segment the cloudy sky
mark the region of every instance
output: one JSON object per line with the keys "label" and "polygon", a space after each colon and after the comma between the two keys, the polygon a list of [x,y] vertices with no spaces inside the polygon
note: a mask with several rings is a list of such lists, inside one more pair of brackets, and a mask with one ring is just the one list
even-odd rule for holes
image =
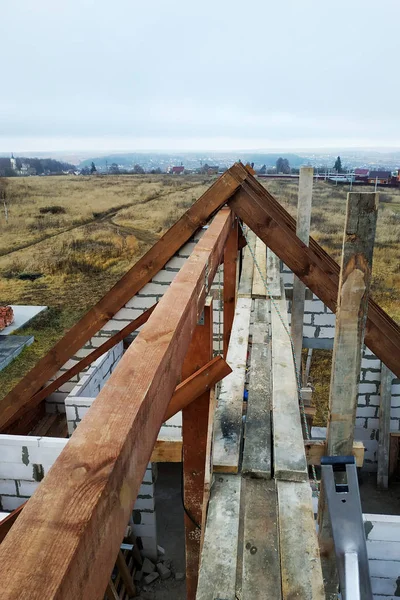
{"label": "cloudy sky", "polygon": [[236,0],[154,0],[150,2],[131,0],[68,0],[62,3],[51,0],[19,0],[15,2],[2,2],[0,48],[2,57],[0,75],[0,151],[110,150],[181,149],[201,150],[400,146],[400,119],[399,114],[400,0],[338,0],[327,2],[316,0],[254,0],[248,3]]}

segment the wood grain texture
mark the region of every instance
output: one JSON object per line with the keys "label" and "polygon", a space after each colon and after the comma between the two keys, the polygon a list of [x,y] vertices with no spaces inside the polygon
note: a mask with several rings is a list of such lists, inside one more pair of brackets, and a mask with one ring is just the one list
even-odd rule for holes
{"label": "wood grain texture", "polygon": [[301,482],[277,481],[281,567],[282,585],[282,600],[290,600],[297,598],[304,600],[325,600],[325,596],[317,537],[312,506],[311,488],[308,482]]}
{"label": "wood grain texture", "polygon": [[[210,388],[198,398],[196,402],[186,406],[182,412],[183,464],[183,480],[185,512],[184,516],[185,532],[186,582],[186,592],[187,600],[195,600],[197,587],[200,558],[201,530],[206,462],[210,400]],[[213,352],[213,303],[212,298],[208,296],[204,309],[203,323],[197,325],[182,368],[182,377],[188,377],[211,359]]]}
{"label": "wood grain texture", "polygon": [[292,350],[290,342],[287,308],[283,283],[281,280],[281,297],[271,304],[272,342],[272,411],[273,421],[274,475],[277,480],[300,481],[308,481],[308,471],[306,461],[299,408],[298,393]]}
{"label": "wood grain texture", "polygon": [[211,360],[181,383],[176,388],[172,397],[166,413],[164,419],[166,421],[198,398],[204,393],[208,391],[218,382],[230,373],[232,369],[220,355]]}
{"label": "wood grain texture", "polygon": [[94,307],[90,309],[52,349],[37,364],[0,403],[0,431],[11,424],[22,411],[25,404],[66,362],[70,358],[111,318],[155,275],[200,226],[204,225],[217,210],[222,207],[239,186],[242,179],[248,175],[246,171],[233,175],[228,171],[214,183],[162,237],[113,287]]}
{"label": "wood grain texture", "polygon": [[0,545],[4,539],[19,516],[26,504],[26,502],[13,511],[4,519],[0,523]]}
{"label": "wood grain texture", "polygon": [[[376,227],[378,203],[379,195],[374,193],[359,193],[353,192],[348,195],[337,306],[330,389],[326,446],[328,456],[350,455],[353,447],[361,363],[362,348],[368,308],[368,299],[372,267],[372,259]],[[324,490],[322,485],[318,508],[319,540],[322,553],[322,562],[326,594],[329,600],[334,598],[338,588],[338,580],[329,513]]]}
{"label": "wood grain texture", "polygon": [[158,463],[161,462],[173,462],[178,463],[182,462],[182,440],[180,439],[163,437],[159,437],[156,442],[153,450],[151,456],[150,462]]}
{"label": "wood grain texture", "polygon": [[269,301],[265,299],[254,299],[253,330],[251,349],[250,374],[248,389],[248,400],[245,429],[245,436],[243,456],[242,472],[250,476],[271,479],[271,456],[272,452],[271,441],[271,407],[272,383],[271,342],[269,316]]}
{"label": "wood grain texture", "polygon": [[269,481],[254,479],[245,479],[243,483],[242,496],[242,503],[244,507],[243,567],[242,586],[242,598],[254,600],[278,600],[282,599],[281,586],[277,496],[276,484],[274,480]]}
{"label": "wood grain texture", "polygon": [[211,492],[204,542],[202,551],[198,586],[196,600],[214,600],[218,598],[226,600],[235,600],[238,541],[241,480],[240,475],[218,474],[214,476],[214,481]]}
{"label": "wood grain texture", "polygon": [[[336,313],[337,296],[340,270],[338,265],[319,245],[316,241],[310,238],[308,248],[296,235],[296,222],[289,214],[255,178],[248,175],[246,180],[228,203],[235,212],[286,264],[332,311]],[[365,337],[365,344],[400,378],[400,327],[370,297]],[[234,176],[240,176],[246,170],[239,164],[235,164],[229,171]]]}
{"label": "wood grain texture", "polygon": [[240,450],[242,438],[242,424],[243,398],[245,381],[251,308],[251,299],[238,297],[235,314],[227,357],[227,361],[233,372],[222,381],[215,415],[213,457],[214,471],[223,472],[237,472],[239,467]]}
{"label": "wood grain texture", "polygon": [[223,293],[223,352],[224,358],[226,358],[228,349],[235,311],[237,290],[237,270],[238,248],[238,224],[237,219],[235,219],[232,230],[228,238],[224,253]]}
{"label": "wood grain texture", "polygon": [[255,252],[255,256],[257,264],[259,268],[259,270],[254,262],[253,269],[252,298],[266,298],[266,289],[264,281],[266,280],[267,269],[267,265],[266,246],[264,242],[257,237],[256,239]]}
{"label": "wood grain texture", "polygon": [[381,367],[380,404],[379,409],[379,437],[377,459],[378,457],[377,485],[379,489],[387,489],[389,480],[389,461],[390,439],[391,396],[391,392],[393,375],[387,367],[382,362]]}
{"label": "wood grain texture", "polygon": [[180,376],[183,362],[205,301],[207,291],[215,275],[232,222],[231,212],[223,209],[215,218],[134,342],[129,348],[43,481],[29,501],[0,547],[0,569],[3,600],[28,600],[84,598],[100,599],[104,593],[124,531],[169,402]]}

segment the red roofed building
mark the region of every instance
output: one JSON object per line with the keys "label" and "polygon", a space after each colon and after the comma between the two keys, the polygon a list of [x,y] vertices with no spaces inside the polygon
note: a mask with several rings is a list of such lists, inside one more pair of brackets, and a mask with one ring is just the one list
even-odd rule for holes
{"label": "red roofed building", "polygon": [[368,178],[369,173],[369,169],[363,168],[356,168],[354,172],[356,181],[361,181],[365,180],[365,182]]}
{"label": "red roofed building", "polygon": [[184,166],[176,166],[172,167],[172,174],[179,174],[177,175],[183,174],[184,170]]}

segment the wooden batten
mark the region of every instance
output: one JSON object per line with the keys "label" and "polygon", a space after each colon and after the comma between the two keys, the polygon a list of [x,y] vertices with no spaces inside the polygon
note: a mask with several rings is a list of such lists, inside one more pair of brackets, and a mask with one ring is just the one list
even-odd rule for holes
{"label": "wooden batten", "polygon": [[250,375],[248,389],[248,402],[246,418],[242,472],[251,476],[271,479],[271,414],[272,376],[270,327],[269,318],[269,301],[265,299],[254,299],[253,330],[251,350]]}
{"label": "wooden batten", "polygon": [[377,484],[378,488],[387,489],[389,482],[389,463],[390,441],[390,427],[391,405],[391,392],[393,375],[383,362],[381,366],[380,404],[379,409],[379,440],[377,457],[378,461]]}
{"label": "wooden batten", "polygon": [[267,265],[266,246],[264,242],[257,237],[256,239],[255,252],[255,256],[257,264],[254,262],[253,269],[252,298],[266,298],[266,290],[265,283],[267,271]]}
{"label": "wooden batten", "polygon": [[304,447],[299,407],[298,390],[291,345],[286,302],[283,283],[281,280],[281,298],[274,301],[271,305],[272,339],[272,391],[273,421],[274,475],[277,480],[298,481],[308,481],[308,473]]}
{"label": "wooden batten", "polygon": [[280,261],[276,254],[269,248],[267,248],[267,281],[268,291],[269,297],[276,298],[280,298],[281,294],[280,279]]}
{"label": "wooden batten", "polygon": [[248,243],[243,250],[243,257],[238,292],[238,298],[251,298],[252,296],[253,277],[254,269],[254,263],[251,251],[255,253],[256,237],[253,231],[249,230],[246,233]]}
{"label": "wooden batten", "polygon": [[225,378],[221,385],[215,417],[213,456],[214,471],[229,473],[238,471],[243,424],[242,425],[243,399],[245,382],[251,307],[251,299],[238,297],[227,358],[227,362],[232,369],[232,373]]}
{"label": "wooden batten", "polygon": [[50,598],[65,599],[86,597],[96,599],[104,594],[117,553],[171,396],[181,375],[182,364],[206,299],[206,289],[210,287],[223,254],[223,249],[233,220],[230,210],[221,210],[197,245],[195,251],[177,275],[135,341],[129,348],[49,472],[26,506],[0,547],[0,568],[3,600],[40,600]]}

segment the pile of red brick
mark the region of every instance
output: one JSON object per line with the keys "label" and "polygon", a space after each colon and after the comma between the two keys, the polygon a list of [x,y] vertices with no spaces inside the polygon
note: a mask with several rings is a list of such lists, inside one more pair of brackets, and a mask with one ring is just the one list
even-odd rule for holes
{"label": "pile of red brick", "polygon": [[14,315],[11,306],[0,306],[0,331],[4,329],[6,327],[13,323],[14,319]]}

